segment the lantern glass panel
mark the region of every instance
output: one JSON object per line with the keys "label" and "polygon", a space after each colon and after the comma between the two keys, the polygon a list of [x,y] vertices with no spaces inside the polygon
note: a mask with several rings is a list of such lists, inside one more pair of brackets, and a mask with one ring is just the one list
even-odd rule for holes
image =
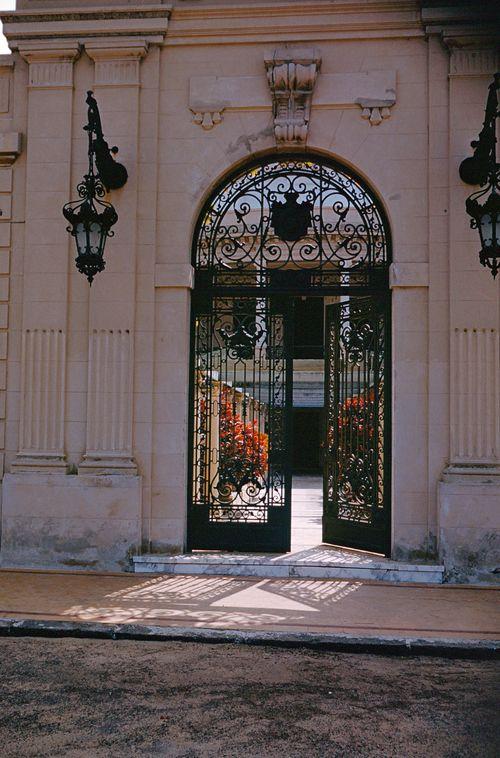
{"label": "lantern glass panel", "polygon": [[88,242],[88,238],[86,226],[84,222],[78,222],[75,227],[75,237],[77,246],[78,254],[81,255],[85,254],[87,248]]}
{"label": "lantern glass panel", "polygon": [[92,221],[89,225],[89,248],[88,253],[96,255],[101,255],[102,238],[105,234],[103,228],[100,223],[96,221]]}
{"label": "lantern glass panel", "polygon": [[480,223],[480,233],[484,247],[491,247],[493,240],[493,228],[492,217],[490,213],[486,213],[481,216]]}

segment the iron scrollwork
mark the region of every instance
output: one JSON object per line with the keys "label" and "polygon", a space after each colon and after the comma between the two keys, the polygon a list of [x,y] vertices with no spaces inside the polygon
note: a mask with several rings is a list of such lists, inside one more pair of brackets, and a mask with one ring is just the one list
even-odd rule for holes
{"label": "iron scrollwork", "polygon": [[195,450],[194,466],[195,502],[209,505],[211,523],[267,523],[270,506],[283,506],[283,435],[285,392],[285,369],[283,352],[279,359],[276,348],[283,342],[283,316],[269,312],[269,302],[265,300],[225,298],[218,300],[216,310],[198,318],[196,327]]}
{"label": "iron scrollwork", "polygon": [[360,303],[354,300],[349,303],[348,318],[344,319],[341,324],[340,333],[340,340],[347,360],[354,365],[358,365],[362,362],[364,357],[373,345],[374,335],[374,327],[370,320],[363,318],[362,307]]}
{"label": "iron scrollwork", "polygon": [[219,330],[219,334],[221,338],[225,343],[229,358],[235,360],[248,360],[253,357],[258,340],[262,338],[264,334],[264,329],[262,325],[257,323],[254,314],[243,316],[233,316],[229,322],[221,324]]}
{"label": "iron scrollwork", "polygon": [[336,165],[289,157],[281,159],[272,158],[242,172],[211,198],[206,211],[202,214],[197,237],[195,269],[211,271],[214,286],[238,285],[255,288],[268,287],[277,270],[298,271],[314,270],[314,286],[355,282],[355,277],[368,268],[384,268],[388,265],[387,255],[388,243],[380,209],[363,185]]}
{"label": "iron scrollwork", "polygon": [[327,484],[328,506],[335,508],[335,519],[365,525],[375,524],[384,506],[384,465],[385,387],[384,372],[385,338],[384,315],[374,306],[372,298],[358,298],[336,305],[337,317],[330,322],[328,337],[330,341],[328,375],[329,390],[327,407],[331,464]]}

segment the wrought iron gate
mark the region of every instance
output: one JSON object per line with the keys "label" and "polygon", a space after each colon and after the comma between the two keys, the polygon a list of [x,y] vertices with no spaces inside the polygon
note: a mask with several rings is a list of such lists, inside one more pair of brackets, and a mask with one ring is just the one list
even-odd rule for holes
{"label": "wrought iron gate", "polygon": [[[198,222],[193,245],[195,280],[192,310],[190,469],[188,513],[188,549],[284,551],[290,548],[291,482],[291,451],[293,340],[290,310],[294,296],[356,296],[386,292],[388,284],[389,245],[387,226],[381,206],[362,180],[333,161],[306,156],[282,155],[263,159],[235,172],[207,201]],[[335,499],[332,487],[328,487],[328,514]],[[328,534],[338,544],[343,538]],[[367,536],[366,548],[375,549]]]}
{"label": "wrought iron gate", "polygon": [[389,391],[385,368],[389,363],[389,341],[388,337],[389,307],[388,299],[380,296],[347,298],[343,301],[326,307],[326,370],[325,393],[326,421],[326,446],[324,484],[323,541],[385,553],[389,551],[389,506],[390,458]]}
{"label": "wrought iron gate", "polygon": [[292,381],[289,337],[284,309],[270,297],[216,298],[211,309],[201,307],[194,316],[194,472],[193,507],[190,520],[190,544],[209,548],[263,551],[287,551],[290,546],[290,466],[289,431]]}

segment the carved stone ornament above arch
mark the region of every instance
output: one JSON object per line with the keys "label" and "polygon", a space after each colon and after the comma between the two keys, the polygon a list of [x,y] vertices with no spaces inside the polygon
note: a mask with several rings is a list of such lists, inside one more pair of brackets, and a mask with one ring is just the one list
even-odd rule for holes
{"label": "carved stone ornament above arch", "polygon": [[311,111],[312,98],[321,63],[319,55],[314,49],[292,48],[285,47],[275,50],[273,57],[265,60],[266,72],[273,105],[274,132],[277,145],[306,145]]}
{"label": "carved stone ornament above arch", "polygon": [[391,110],[396,101],[396,71],[380,70],[319,74],[321,61],[319,53],[312,48],[302,48],[284,47],[265,57],[266,76],[194,76],[189,79],[189,106],[193,122],[208,131],[221,124],[225,115],[232,112],[268,112],[272,108],[272,128],[277,146],[305,145],[307,141],[312,106],[324,109],[355,109],[372,127],[381,124],[391,115]]}

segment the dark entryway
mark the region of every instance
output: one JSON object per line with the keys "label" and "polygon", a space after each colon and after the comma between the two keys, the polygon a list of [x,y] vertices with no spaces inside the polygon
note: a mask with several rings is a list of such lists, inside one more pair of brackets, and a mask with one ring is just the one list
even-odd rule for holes
{"label": "dark entryway", "polygon": [[293,359],[322,359],[324,354],[324,299],[320,297],[312,297],[302,296],[294,299],[293,320]]}
{"label": "dark entryway", "polygon": [[324,342],[325,306],[323,297],[315,296],[301,296],[293,299],[293,409],[292,432],[292,475],[321,475],[323,463],[324,415]]}
{"label": "dark entryway", "polygon": [[293,412],[293,459],[292,474],[297,475],[321,475],[323,464],[323,457],[324,421],[323,408],[300,408],[294,407]]}

